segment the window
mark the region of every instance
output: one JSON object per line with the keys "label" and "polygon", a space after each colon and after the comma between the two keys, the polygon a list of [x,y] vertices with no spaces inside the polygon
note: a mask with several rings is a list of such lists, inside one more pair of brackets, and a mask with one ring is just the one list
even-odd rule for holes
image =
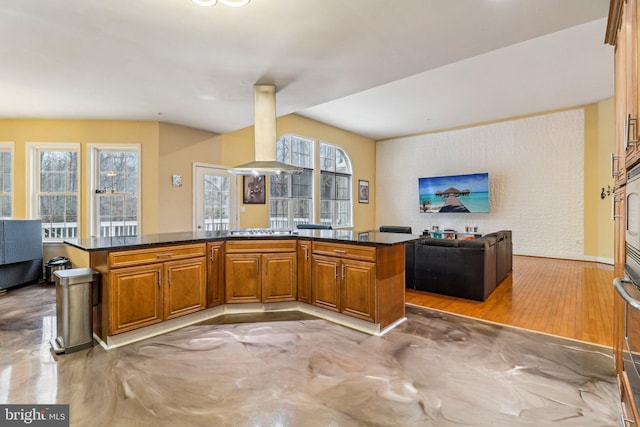
{"label": "window", "polygon": [[91,235],[101,237],[124,236],[137,235],[140,228],[139,218],[140,202],[139,184],[140,180],[139,155],[139,146],[92,146],[92,193],[94,197],[91,208],[92,212],[92,226]]}
{"label": "window", "polygon": [[[276,156],[279,161],[304,168],[303,173],[294,175],[270,176],[270,227],[275,228],[294,228],[299,224],[314,222],[314,201],[313,197],[314,169],[313,147],[316,142],[312,140],[295,136],[285,135],[278,140],[276,146]],[[343,149],[320,141],[320,223],[330,225],[335,228],[352,226],[352,174],[350,161]]]}
{"label": "window", "polygon": [[78,170],[79,148],[77,144],[45,144],[31,146],[30,157],[33,174],[30,184],[32,198],[30,208],[32,217],[42,219],[43,240],[57,240],[67,238],[74,238],[78,236],[79,189],[79,177]]}
{"label": "window", "polygon": [[288,135],[280,138],[276,145],[276,156],[278,161],[304,168],[303,173],[291,175],[270,176],[270,199],[269,203],[270,221],[270,228],[295,228],[297,224],[310,223],[313,219],[313,145],[314,141],[294,136]]}
{"label": "window", "polygon": [[13,179],[12,158],[12,145],[5,143],[0,143],[0,218],[11,218],[13,213],[12,204]]}
{"label": "window", "polygon": [[320,197],[320,219],[321,223],[333,226],[334,228],[343,227],[348,227],[352,225],[352,200],[351,192],[352,184],[351,168],[349,158],[343,150],[335,146],[324,143],[320,143],[320,174],[321,178]]}
{"label": "window", "polygon": [[229,231],[232,217],[231,198],[231,185],[232,181],[230,176],[223,175],[224,171],[217,174],[204,174],[202,178],[204,210],[203,215],[204,231]]}

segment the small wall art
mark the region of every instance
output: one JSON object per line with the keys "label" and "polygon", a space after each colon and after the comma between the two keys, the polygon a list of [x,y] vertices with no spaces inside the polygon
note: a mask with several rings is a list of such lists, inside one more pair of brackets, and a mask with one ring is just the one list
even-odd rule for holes
{"label": "small wall art", "polygon": [[361,203],[369,203],[369,181],[363,180],[359,180],[358,189],[358,202]]}
{"label": "small wall art", "polygon": [[265,204],[265,189],[266,175],[260,175],[258,176],[243,176],[243,204]]}

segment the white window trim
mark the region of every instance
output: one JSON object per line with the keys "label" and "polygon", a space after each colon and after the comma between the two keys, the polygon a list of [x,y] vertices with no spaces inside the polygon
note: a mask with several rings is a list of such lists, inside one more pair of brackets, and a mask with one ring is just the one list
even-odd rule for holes
{"label": "white window trim", "polygon": [[[81,143],[38,142],[26,142],[25,147],[28,154],[26,159],[25,178],[26,186],[29,196],[27,199],[27,214],[30,219],[38,219],[38,205],[36,197],[38,186],[38,181],[37,177],[39,169],[37,164],[39,151],[74,151],[78,153],[78,182],[76,183],[78,190],[78,236],[80,236],[82,228],[82,218],[81,214],[82,210],[81,183]],[[46,242],[54,242],[60,240],[54,239],[47,239]]]}
{"label": "white window trim", "polygon": [[[353,219],[355,207],[354,198],[354,188],[355,182],[352,162],[348,152],[343,146],[322,140],[318,140],[318,154],[321,150],[320,147],[322,144],[342,150],[348,165],[349,171],[348,175],[351,175],[350,196],[350,201],[351,205],[349,223],[351,225],[345,226],[333,226],[334,228],[349,229],[354,227],[354,219]],[[320,153],[318,156],[318,166],[317,171],[319,184],[321,178],[320,176],[322,172],[321,166]],[[343,172],[329,171],[325,171],[329,173],[340,174],[344,174]],[[318,207],[322,201],[321,195],[318,195]]]}
{"label": "white window trim", "polygon": [[138,167],[139,171],[137,215],[138,219],[138,229],[141,234],[142,227],[142,165],[141,144],[125,144],[89,143],[85,145],[89,154],[86,158],[86,168],[89,183],[87,192],[89,203],[88,209],[89,227],[89,233],[91,237],[99,237],[99,227],[97,227],[96,212],[96,200],[95,193],[98,188],[98,178],[96,174],[98,167],[97,163],[98,159],[97,153],[101,150],[123,151],[134,152],[138,153]]}

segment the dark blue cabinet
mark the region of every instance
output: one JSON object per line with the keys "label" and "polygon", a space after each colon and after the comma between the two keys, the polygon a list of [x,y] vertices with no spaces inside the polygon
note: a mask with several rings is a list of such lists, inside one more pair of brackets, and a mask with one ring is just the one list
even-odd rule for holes
{"label": "dark blue cabinet", "polygon": [[39,281],[42,277],[43,250],[41,224],[41,220],[0,220],[0,289],[4,289],[19,285]]}

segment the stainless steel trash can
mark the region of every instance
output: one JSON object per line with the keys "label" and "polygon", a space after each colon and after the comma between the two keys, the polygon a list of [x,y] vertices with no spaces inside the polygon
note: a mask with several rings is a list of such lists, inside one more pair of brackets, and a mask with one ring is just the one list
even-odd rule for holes
{"label": "stainless steel trash can", "polygon": [[93,346],[93,306],[98,303],[97,298],[101,274],[89,268],[77,268],[54,271],[56,286],[56,311],[57,337],[50,342],[54,353],[70,353]]}

